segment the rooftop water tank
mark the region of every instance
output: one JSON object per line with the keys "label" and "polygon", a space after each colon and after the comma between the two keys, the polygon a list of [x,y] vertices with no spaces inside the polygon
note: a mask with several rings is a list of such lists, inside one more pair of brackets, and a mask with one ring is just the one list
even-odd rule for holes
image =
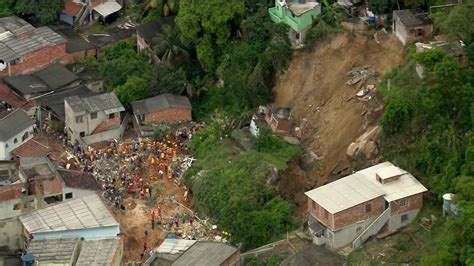
{"label": "rooftop water tank", "polygon": [[35,259],[34,255],[30,254],[31,253],[26,253],[21,256],[21,258],[23,262],[23,266],[33,266],[35,263]]}

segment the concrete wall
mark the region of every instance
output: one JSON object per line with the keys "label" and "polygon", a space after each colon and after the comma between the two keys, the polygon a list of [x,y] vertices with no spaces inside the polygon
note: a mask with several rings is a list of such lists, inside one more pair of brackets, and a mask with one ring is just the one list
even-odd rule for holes
{"label": "concrete wall", "polygon": [[49,238],[66,237],[70,237],[74,236],[87,238],[100,237],[116,237],[120,232],[119,225],[114,226],[104,227],[98,228],[94,228],[78,230],[57,231],[53,232],[40,232],[32,234],[34,238]]}
{"label": "concrete wall", "polygon": [[[5,142],[0,142],[0,160],[10,160],[12,156],[10,152],[25,142],[33,138],[33,130],[34,126],[32,124],[32,126],[20,132],[15,136],[11,138]],[[29,135],[28,138],[23,141],[22,138],[23,136],[27,131]],[[13,143],[15,139],[17,139],[17,143]],[[5,146],[8,144],[8,147]]]}
{"label": "concrete wall", "polygon": [[[433,25],[422,25],[420,26],[407,28],[401,21],[399,17],[394,17],[394,19],[393,28],[397,37],[403,44],[403,45],[415,43],[415,42],[424,40],[431,37],[433,32]],[[418,29],[422,31],[422,35],[418,35],[417,33]]]}
{"label": "concrete wall", "polygon": [[23,248],[22,229],[22,225],[20,221],[16,218],[11,218],[13,219],[8,219],[0,220],[0,248],[2,249],[4,248],[13,251]]}
{"label": "concrete wall", "polygon": [[[77,188],[65,187],[63,190],[63,197],[64,201],[68,201],[73,199],[77,199],[95,194],[96,194],[96,191],[92,190],[82,189]],[[70,199],[66,199],[66,194],[68,193],[72,193],[73,197]]]}
{"label": "concrete wall", "polygon": [[131,117],[127,114],[121,124],[119,128],[102,132],[84,137],[80,143],[84,143],[86,146],[95,143],[108,140],[117,139],[121,139],[122,136],[124,132],[125,131],[130,118]]}
{"label": "concrete wall", "polygon": [[[417,216],[420,211],[419,209],[414,209],[416,210],[411,210],[404,213],[396,214],[392,215],[389,220],[388,225],[388,230],[391,231],[395,231],[409,224],[415,220]],[[406,220],[402,221],[402,216],[406,214]]]}
{"label": "concrete wall", "polygon": [[376,216],[368,219],[351,224],[343,228],[336,231],[326,230],[325,235],[327,239],[326,243],[329,248],[334,249],[338,249],[346,246],[350,244],[376,219]]}
{"label": "concrete wall", "polygon": [[177,108],[170,108],[168,109],[162,110],[145,114],[145,119],[144,123],[147,124],[152,124],[165,122],[170,123],[172,123],[187,122],[192,120],[192,113],[191,109]]}

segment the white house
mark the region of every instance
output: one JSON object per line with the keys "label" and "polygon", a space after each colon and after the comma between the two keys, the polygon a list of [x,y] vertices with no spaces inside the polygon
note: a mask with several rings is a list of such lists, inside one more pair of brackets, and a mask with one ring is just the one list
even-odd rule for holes
{"label": "white house", "polygon": [[17,109],[13,111],[8,113],[0,119],[0,160],[9,160],[13,157],[11,151],[23,144],[25,142],[33,138],[33,133],[35,125],[33,120],[21,109]]}

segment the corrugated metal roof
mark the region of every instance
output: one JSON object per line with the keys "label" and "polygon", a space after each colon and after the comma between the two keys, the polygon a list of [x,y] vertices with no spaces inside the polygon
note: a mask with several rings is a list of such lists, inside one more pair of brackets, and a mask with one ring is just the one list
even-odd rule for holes
{"label": "corrugated metal roof", "polygon": [[233,255],[238,249],[234,247],[224,243],[216,242],[201,242],[197,242],[194,244],[175,261],[171,265],[220,265],[227,259]]}
{"label": "corrugated metal roof", "polygon": [[177,108],[192,109],[191,103],[187,97],[178,95],[168,94],[162,94],[157,96],[145,99],[146,100],[136,101],[131,103],[133,110],[134,114],[139,115],[160,110],[171,108]]}
{"label": "corrugated metal roof", "polygon": [[53,31],[49,28],[45,26],[43,27],[35,28],[23,20],[17,17],[12,16],[8,17],[0,18],[0,35],[10,32],[13,34],[7,34],[0,39],[0,58],[7,62],[20,58],[26,54],[42,48],[66,42],[66,40],[59,34]]}
{"label": "corrugated metal roof", "polygon": [[97,195],[89,196],[44,208],[18,217],[28,232],[33,233],[60,231],[84,229],[111,226],[117,226],[118,224],[108,210],[104,204]]}
{"label": "corrugated metal roof", "polygon": [[196,242],[196,240],[178,239],[165,239],[159,247],[154,250],[158,253],[166,253],[173,254],[182,253],[185,251]]}
{"label": "corrugated metal roof", "polygon": [[112,113],[118,112],[125,111],[125,109],[118,99],[116,95],[112,92],[106,93],[88,97],[80,98],[76,96],[69,97],[65,99],[67,101],[74,113],[79,114],[88,113],[92,113],[100,111],[106,111],[107,114]]}
{"label": "corrugated metal roof", "polygon": [[[395,166],[391,162],[385,162],[357,172],[353,174],[307,192],[305,194],[329,212],[333,214],[378,197],[383,196],[389,202],[412,195],[427,191],[423,185],[409,173]],[[390,172],[394,172],[393,167],[396,167],[402,174],[398,180],[382,184],[376,180],[376,173],[383,172],[388,168]]]}
{"label": "corrugated metal roof", "polygon": [[101,16],[105,17],[118,11],[122,8],[121,5],[114,1],[109,1],[104,3],[103,3],[95,7],[94,10],[100,14]]}
{"label": "corrugated metal roof", "polygon": [[113,259],[117,249],[119,246],[120,238],[116,237],[114,238],[105,238],[91,239],[87,239],[83,241],[81,247],[81,251],[77,261],[76,266],[96,266],[103,265],[105,266],[112,265]]}
{"label": "corrugated metal roof", "polygon": [[[34,121],[26,114],[26,112],[21,109],[17,109],[6,116],[0,119],[0,141],[6,141],[10,139],[15,136],[22,131],[34,125]],[[17,140],[21,142],[21,139]]]}
{"label": "corrugated metal roof", "polygon": [[55,238],[53,239],[33,239],[30,243],[28,247],[28,252],[35,256],[36,261],[41,264],[45,264],[49,263],[54,264],[73,264],[74,255],[78,246],[79,238]]}

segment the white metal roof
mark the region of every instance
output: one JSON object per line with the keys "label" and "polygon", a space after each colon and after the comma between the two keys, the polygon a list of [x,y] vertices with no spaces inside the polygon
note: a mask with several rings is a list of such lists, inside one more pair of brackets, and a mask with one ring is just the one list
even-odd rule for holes
{"label": "white metal roof", "polygon": [[110,213],[104,204],[97,195],[92,195],[51,206],[20,216],[19,219],[29,233],[37,233],[59,231],[73,230],[113,226],[119,225]]}
{"label": "white metal roof", "polygon": [[[333,214],[378,197],[382,196],[389,202],[412,195],[427,191],[423,185],[409,173],[395,166],[389,162],[385,162],[380,164],[370,167],[328,184],[314,189],[305,193],[310,198],[329,212]],[[376,174],[380,172],[384,175],[384,172],[392,173],[396,170],[392,168],[395,167],[400,171],[401,177],[395,181],[383,184],[377,181]]]}
{"label": "white metal roof", "polygon": [[94,10],[104,17],[105,17],[118,11],[122,8],[121,5],[114,1],[110,1],[100,4],[94,8]]}
{"label": "white metal roof", "polygon": [[196,240],[178,239],[165,239],[159,247],[154,250],[158,253],[165,253],[174,254],[181,253],[185,251],[196,242]]}

